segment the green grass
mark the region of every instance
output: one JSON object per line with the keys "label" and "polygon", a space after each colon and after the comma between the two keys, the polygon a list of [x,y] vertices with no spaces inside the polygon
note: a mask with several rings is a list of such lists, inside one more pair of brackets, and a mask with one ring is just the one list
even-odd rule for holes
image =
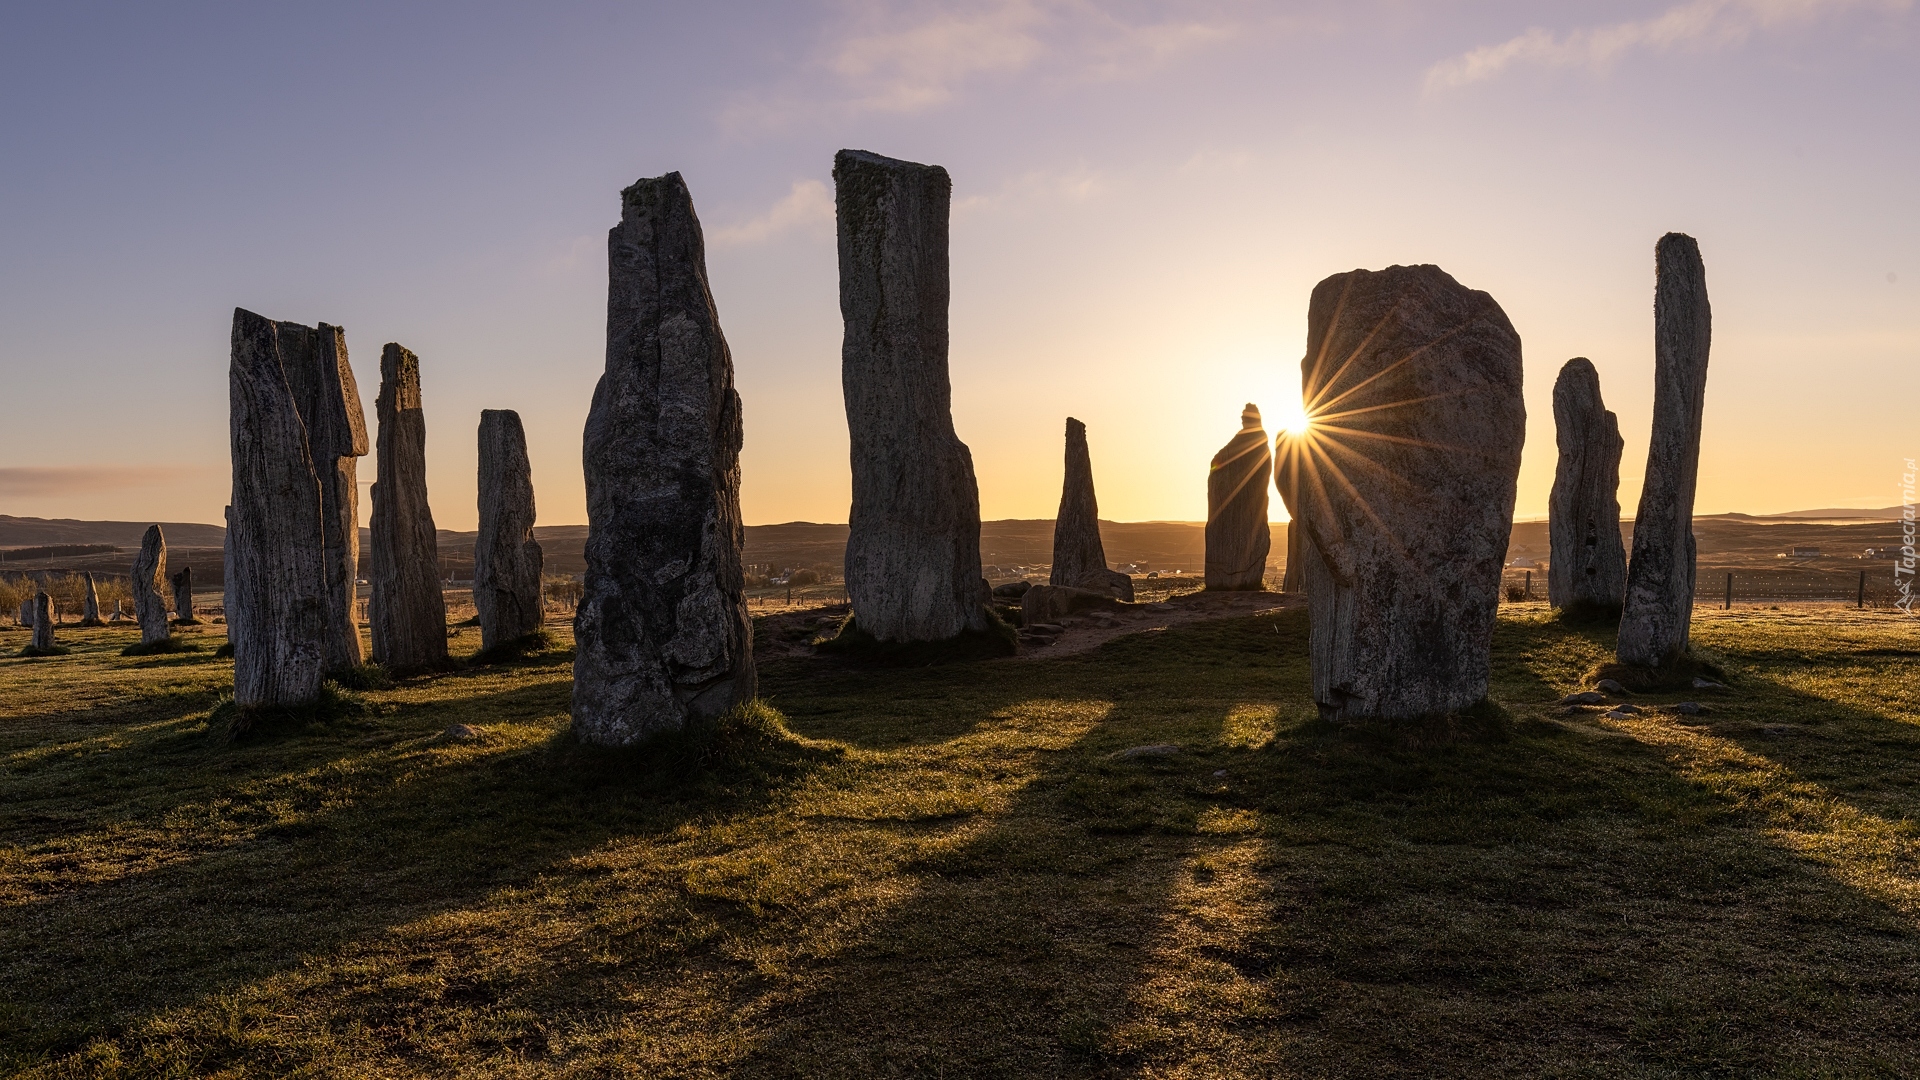
{"label": "green grass", "polygon": [[[1124,637],[1082,656],[901,670],[785,663],[761,670],[766,705],[636,752],[593,752],[568,737],[569,640],[551,652],[353,693],[357,710],[223,744],[208,725],[230,687],[231,664],[206,653],[122,659],[132,630],[70,631],[71,657],[0,661],[0,1073],[34,1076],[1796,1076],[1920,1075],[1920,846],[1920,627],[1899,617],[1760,612],[1698,618],[1693,636],[1737,681],[1702,718],[1659,712],[1677,693],[1636,696],[1651,711],[1618,721],[1550,706],[1610,656],[1611,629],[1563,625],[1534,605],[1502,610],[1493,671],[1501,735],[1422,750],[1320,724],[1307,691],[1305,616],[1296,611]],[[1114,758],[1116,750],[1163,742],[1180,754]]]}

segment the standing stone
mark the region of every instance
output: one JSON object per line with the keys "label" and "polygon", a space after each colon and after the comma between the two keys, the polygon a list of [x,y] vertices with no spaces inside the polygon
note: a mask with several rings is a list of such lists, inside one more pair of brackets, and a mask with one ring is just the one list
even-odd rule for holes
{"label": "standing stone", "polygon": [[1625,589],[1626,557],[1619,529],[1618,472],[1623,445],[1615,414],[1604,407],[1597,373],[1590,361],[1582,357],[1569,360],[1561,370],[1552,394],[1559,458],[1549,504],[1550,559],[1548,573],[1548,597],[1554,608],[1618,615]]}
{"label": "standing stone", "polygon": [[23,600],[16,617],[20,626],[32,628],[35,624],[34,600],[30,597]]}
{"label": "standing stone", "polygon": [[323,640],[326,669],[330,671],[354,668],[364,662],[358,628],[354,615],[359,562],[357,459],[369,450],[362,408],[341,328],[323,323],[314,328],[283,321],[278,325],[282,364],[305,430],[310,459],[320,485],[323,538],[322,560],[326,576],[327,627]]}
{"label": "standing stone", "polygon": [[1462,286],[1438,267],[1424,264],[1334,275],[1315,287],[1310,304],[1308,350],[1302,365],[1304,397],[1317,420],[1303,443],[1298,500],[1305,503],[1303,564],[1311,617],[1310,648],[1315,699],[1323,718],[1339,722],[1414,719],[1469,707],[1484,699],[1488,688],[1491,641],[1525,430],[1520,339],[1494,298]]}
{"label": "standing stone", "polygon": [[161,527],[154,523],[146,532],[131,571],[131,592],[142,634],[142,645],[166,640],[170,635],[164,583],[166,579],[166,548]]}
{"label": "standing stone", "polygon": [[173,590],[176,624],[195,625],[200,621],[194,617],[192,572],[190,566],[184,566],[169,578]]}
{"label": "standing stone", "polygon": [[1274,483],[1290,518],[1286,527],[1286,551],[1281,590],[1286,593],[1303,593],[1305,589],[1305,542],[1307,534],[1304,518],[1308,503],[1299,497],[1308,453],[1305,435],[1283,430],[1275,439],[1273,454]]}
{"label": "standing stone", "polygon": [[1256,591],[1263,590],[1267,558],[1271,547],[1267,487],[1273,467],[1259,408],[1250,402],[1243,409],[1241,430],[1212,458],[1208,479],[1208,516],[1205,534],[1205,588],[1209,590]]}
{"label": "standing stone", "polygon": [[845,149],[835,159],[840,301],[844,324],[842,376],[850,439],[852,501],[845,559],[847,587],[856,624],[881,642],[936,641],[990,628],[989,587],[981,575],[979,499],[970,453],[952,429],[948,364],[948,222],[951,186],[946,170]]}
{"label": "standing stone", "polygon": [[81,626],[101,626],[105,624],[100,614],[98,593],[94,574],[90,570],[84,574],[86,588]]}
{"label": "standing stone", "polygon": [[49,652],[55,648],[54,625],[49,594],[43,591],[37,591],[33,600],[33,632],[31,642],[31,650],[37,652]]}
{"label": "standing stone", "polygon": [[1695,540],[1691,530],[1711,333],[1711,316],[1702,259],[1696,241],[1686,234],[1668,233],[1656,244],[1655,351],[1655,398],[1647,466],[1635,524],[1616,656],[1623,663],[1649,668],[1664,667],[1687,653],[1695,576]]}
{"label": "standing stone", "polygon": [[369,604],[373,660],[397,671],[442,665],[448,657],[445,602],[439,579],[436,530],[429,503],[426,481],[425,430],[417,356],[397,344],[388,343],[381,357],[381,387],[376,403],[378,422],[378,478],[371,490],[369,581],[372,589]]}
{"label": "standing stone", "polygon": [[678,173],[638,181],[622,193],[622,220],[608,233],[609,283],[606,368],[592,401],[583,439],[589,523],[583,597],[575,613],[574,725],[581,739],[599,745],[627,745],[722,714],[755,696],[756,678],[741,552],[745,536],[739,501],[742,412],[730,355],[707,279],[702,232],[687,187]]}
{"label": "standing stone", "polygon": [[481,628],[483,650],[518,641],[542,629],[541,577],[544,553],[533,537],[535,505],[524,432],[518,413],[511,410],[483,410],[479,430],[479,531],[475,546],[472,594]]}
{"label": "standing stone", "polygon": [[1134,599],[1131,577],[1108,567],[1099,530],[1096,499],[1085,425],[1071,416],[1067,419],[1063,492],[1055,524],[1052,561],[1049,584],[1099,592],[1128,602]]}
{"label": "standing stone", "polygon": [[230,446],[232,466],[232,502],[228,509],[225,587],[228,636],[234,648],[235,703],[242,707],[299,705],[318,697],[325,671],[328,616],[321,492],[298,405],[280,355],[281,325],[242,309],[236,309],[232,332],[230,375]]}

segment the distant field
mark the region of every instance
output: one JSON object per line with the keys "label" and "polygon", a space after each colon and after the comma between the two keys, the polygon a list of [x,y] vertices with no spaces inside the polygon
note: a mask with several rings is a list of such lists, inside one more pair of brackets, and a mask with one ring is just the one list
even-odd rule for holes
{"label": "distant field", "polygon": [[[132,631],[67,631],[71,657],[0,661],[0,1070],[22,1076],[1589,1076],[1920,1076],[1920,635],[1911,619],[1837,609],[1700,613],[1694,638],[1734,682],[1701,718],[1658,708],[1621,721],[1551,706],[1611,651],[1608,633],[1561,627],[1536,604],[1504,608],[1493,669],[1505,736],[1422,753],[1328,729],[1312,717],[1302,611],[1126,636],[1083,656],[872,672],[796,660],[762,667],[762,691],[781,714],[647,754],[594,753],[569,740],[567,624],[558,652],[358,693],[359,712],[320,726],[225,746],[205,729],[231,670],[208,652],[135,660],[117,656]],[[1152,743],[1178,746],[1171,756],[1113,757]],[[440,735],[456,722],[480,729],[472,742]],[[0,628],[9,656],[26,634]]]}

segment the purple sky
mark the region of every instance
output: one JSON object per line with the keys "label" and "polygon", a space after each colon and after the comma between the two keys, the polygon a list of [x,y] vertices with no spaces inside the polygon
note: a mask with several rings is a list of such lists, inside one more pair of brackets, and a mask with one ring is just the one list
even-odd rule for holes
{"label": "purple sky", "polygon": [[1699,503],[1702,513],[1896,503],[1901,458],[1920,455],[1920,19],[1910,1],[1750,0],[1626,3],[1001,3],[603,5],[11,5],[0,13],[0,432],[0,514],[217,522],[226,496],[226,354],[231,308],[344,325],[370,417],[381,344],[396,339],[421,355],[435,514],[443,527],[472,528],[478,410],[516,407],[526,420],[543,523],[584,520],[579,435],[604,348],[604,239],[624,184],[675,169],[686,175],[707,231],[711,276],[747,411],[744,505],[749,522],[846,519],[848,489],[829,175],[833,151],[850,146],[945,165],[955,180],[952,368],[957,429],[975,455],[986,516],[1050,517],[1058,499],[1062,418],[1088,422],[1103,515],[1123,519],[1203,517],[1206,464],[1250,399],[1277,414],[1297,391],[1307,295],[1317,279],[1353,268],[1431,261],[1498,298],[1525,341],[1530,425],[1518,512],[1542,515],[1552,470],[1551,381],[1568,356],[1591,356],[1627,439],[1622,500],[1630,514],[1644,461],[1651,392],[1652,243],[1667,229],[1693,233],[1705,254],[1716,319]]}

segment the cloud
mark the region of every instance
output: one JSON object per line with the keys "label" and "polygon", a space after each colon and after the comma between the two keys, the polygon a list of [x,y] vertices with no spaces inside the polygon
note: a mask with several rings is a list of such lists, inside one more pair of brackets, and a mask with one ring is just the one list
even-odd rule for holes
{"label": "cloud", "polygon": [[780,199],[764,214],[746,221],[718,228],[712,234],[712,243],[718,247],[733,247],[757,244],[794,229],[823,223],[830,226],[834,220],[835,208],[833,196],[826,184],[816,179],[794,181],[788,194]]}
{"label": "cloud", "polygon": [[179,466],[158,467],[146,466],[68,466],[64,467],[0,467],[0,496],[30,497],[84,494],[132,489],[173,483],[198,470]]}
{"label": "cloud", "polygon": [[814,115],[915,114],[953,101],[974,81],[1043,69],[1051,76],[1086,81],[1113,80],[1149,73],[1189,53],[1232,38],[1244,22],[1239,12],[1250,5],[1238,0],[1158,0],[1144,16],[1126,17],[1095,0],[857,0],[827,33],[806,66],[817,84],[739,99],[722,114],[722,124],[731,129],[774,129]]}
{"label": "cloud", "polygon": [[1087,202],[1111,191],[1114,183],[1107,174],[1082,166],[1070,169],[1030,171],[1005,183],[994,193],[969,195],[955,201],[953,211],[955,217],[1025,205]]}
{"label": "cloud", "polygon": [[1905,11],[1913,0],[1690,0],[1648,19],[1577,29],[1560,36],[1538,26],[1504,42],[1479,47],[1436,64],[1426,74],[1426,90],[1433,92],[1490,80],[1513,67],[1580,68],[1602,72],[1626,54],[1638,50],[1709,49],[1739,46],[1754,34],[1861,10]]}

